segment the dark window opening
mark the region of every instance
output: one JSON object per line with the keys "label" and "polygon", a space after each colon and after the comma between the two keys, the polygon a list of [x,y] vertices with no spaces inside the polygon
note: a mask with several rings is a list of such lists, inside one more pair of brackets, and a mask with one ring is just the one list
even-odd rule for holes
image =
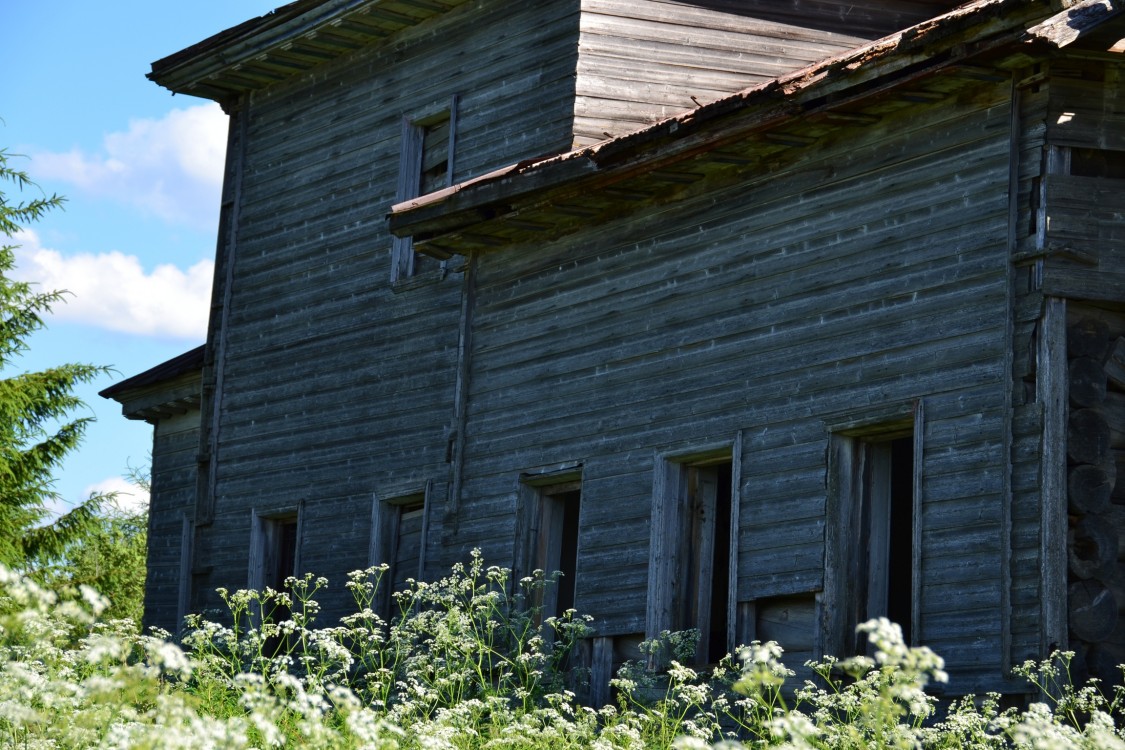
{"label": "dark window opening", "polygon": [[[914,445],[912,436],[874,441],[864,441],[862,445],[863,481],[861,490],[860,569],[856,571],[858,582],[866,588],[866,601],[857,602],[856,620],[851,627],[872,618],[887,617],[901,626],[906,642],[910,642],[912,633],[914,534]],[[855,652],[863,652],[866,647],[866,636],[856,635]]]}
{"label": "dark window opening", "polygon": [[1114,179],[1125,179],[1125,151],[1116,151],[1088,148],[1071,148],[1070,153],[1070,174],[1074,176]]}
{"label": "dark window opening", "polygon": [[547,585],[536,605],[540,606],[542,618],[560,617],[575,605],[581,497],[578,481],[562,485],[539,488],[538,526],[533,567],[544,571],[548,578],[559,572],[556,583]]}
{"label": "dark window opening", "polygon": [[286,589],[285,581],[296,574],[297,524],[296,519],[289,519],[275,522],[277,526],[277,544],[276,563],[267,585],[279,591]]}
{"label": "dark window opening", "polygon": [[395,592],[403,591],[407,586],[407,579],[416,579],[419,574],[423,536],[425,508],[423,500],[393,507],[398,514],[396,539],[394,545],[394,557],[391,561],[391,590]]}
{"label": "dark window opening", "polygon": [[[297,517],[255,517],[256,527],[252,533],[252,542],[250,562],[250,588],[259,590],[270,589],[279,592],[287,591],[286,580],[296,575],[298,563],[299,525]],[[275,624],[291,619],[291,609],[274,601],[262,603],[262,609],[253,617],[267,619]],[[285,643],[280,637],[272,637],[264,645],[264,653],[271,655],[278,653]]]}
{"label": "dark window opening", "polygon": [[424,195],[450,186],[451,175],[449,153],[450,120],[447,112],[445,118],[424,128],[420,182],[420,194]]}
{"label": "dark window opening", "polygon": [[421,580],[425,574],[428,531],[427,525],[429,485],[426,489],[418,493],[374,501],[368,564],[375,566],[387,564],[388,568],[380,580],[372,607],[387,618],[398,613],[392,594],[406,590],[410,579]]}
{"label": "dark window opening", "polygon": [[822,654],[845,656],[868,652],[867,635],[855,632],[859,624],[883,616],[900,625],[905,642],[912,645],[921,637],[918,575],[922,464],[918,451],[922,438],[922,403],[913,403],[909,422],[902,414],[906,407],[888,408],[894,415],[893,421],[846,427],[854,434],[832,432],[829,441],[826,509],[824,622]]}
{"label": "dark window opening", "polygon": [[[401,202],[448,187],[453,183],[457,125],[457,96],[453,96],[446,107],[417,117],[404,117],[402,122],[400,163],[395,202]],[[392,241],[392,283],[441,268],[440,261],[414,252],[412,237],[395,237]]]}
{"label": "dark window opening", "polygon": [[728,651],[727,637],[728,625],[732,466],[730,460],[715,464],[683,467],[685,474],[686,503],[684,507],[687,517],[683,525],[679,555],[683,583],[675,605],[679,613],[674,629],[683,630],[695,628],[700,631],[695,663],[717,663]]}
{"label": "dark window opening", "polygon": [[708,644],[706,659],[708,663],[716,663],[727,653],[727,630],[731,518],[731,463],[725,463],[714,467],[716,477],[715,523],[709,597],[710,605]]}
{"label": "dark window opening", "polygon": [[891,442],[891,468],[890,539],[888,554],[888,594],[886,607],[887,617],[902,626],[905,642],[911,642],[911,628],[913,593],[912,589],[913,581],[912,571],[914,524],[913,495],[913,439],[901,438]]}

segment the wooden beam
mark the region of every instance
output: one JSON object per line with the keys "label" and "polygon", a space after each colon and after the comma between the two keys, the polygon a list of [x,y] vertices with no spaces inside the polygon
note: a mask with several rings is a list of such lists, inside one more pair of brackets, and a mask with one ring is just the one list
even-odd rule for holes
{"label": "wooden beam", "polygon": [[1046,43],[1057,48],[1066,47],[1097,27],[1105,21],[1119,14],[1123,8],[1121,0],[1085,0],[1065,6],[1061,12],[1027,30],[1028,40]]}
{"label": "wooden beam", "polygon": [[1042,406],[1043,421],[1040,452],[1040,656],[1045,657],[1053,651],[1067,648],[1067,466],[1066,451],[1068,420],[1068,402],[1066,340],[1066,300],[1047,297],[1039,325],[1036,375],[1037,400]]}

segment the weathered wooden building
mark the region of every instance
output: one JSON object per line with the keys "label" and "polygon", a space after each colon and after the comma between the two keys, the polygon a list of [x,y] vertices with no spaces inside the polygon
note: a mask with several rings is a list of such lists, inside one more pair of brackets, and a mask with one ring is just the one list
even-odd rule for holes
{"label": "weathered wooden building", "polygon": [[[1009,665],[1069,643],[1094,669],[1125,656],[1123,556],[1125,428],[1125,20],[1116,0],[865,1],[811,0],[300,0],[155,63],[150,78],[171,90],[220,101],[231,121],[209,338],[205,348],[108,389],[130,415],[156,424],[147,620],[172,629],[182,614],[214,605],[214,587],[274,584],[290,569],[334,577],[372,562],[391,562],[395,581],[438,574],[479,546],[490,563],[566,572],[548,608],[574,607],[595,617],[594,666],[603,672],[661,629],[701,628],[701,661],[753,638],[778,638],[796,659],[855,650],[854,624],[883,613],[947,658],[953,692],[1021,689],[1006,677]],[[328,613],[345,605],[341,589],[326,602]]]}

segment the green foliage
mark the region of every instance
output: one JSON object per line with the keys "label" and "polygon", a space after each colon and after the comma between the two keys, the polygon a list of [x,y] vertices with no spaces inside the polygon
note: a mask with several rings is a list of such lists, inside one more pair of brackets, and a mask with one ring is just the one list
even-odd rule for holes
{"label": "green foliage", "polygon": [[[78,445],[91,418],[69,416],[84,405],[73,390],[106,372],[106,368],[85,364],[65,364],[38,372],[14,372],[16,358],[28,348],[28,337],[45,325],[44,317],[65,293],[60,291],[40,292],[31,285],[11,278],[17,245],[0,245],[0,371],[4,376],[0,381],[0,563],[10,566],[31,566],[62,554],[76,539],[94,530],[105,498],[95,495],[49,524],[49,503],[58,500],[52,478],[65,456]],[[38,220],[46,213],[61,206],[64,200],[56,195],[14,200],[3,191],[5,186],[19,193],[37,188],[26,173],[11,166],[9,153],[0,149],[0,234],[10,240],[27,224]]]}
{"label": "green foliage", "polygon": [[[1045,700],[1022,710],[999,708],[1000,696],[967,697],[950,705],[941,718],[926,685],[944,679],[942,659],[928,649],[906,647],[898,627],[883,619],[864,624],[874,656],[814,663],[817,680],[794,688],[777,643],[754,643],[704,675],[678,662],[690,657],[692,634],[666,634],[643,650],[671,657],[671,669],[655,675],[638,662],[626,666],[615,681],[619,705],[596,710],[579,705],[566,677],[572,649],[590,630],[575,614],[536,626],[538,615],[519,606],[535,597],[511,596],[507,570],[484,567],[479,555],[435,584],[413,583],[397,596],[399,614],[389,623],[371,610],[382,569],[355,572],[348,581],[358,609],[334,627],[316,627],[316,594],[328,583],[311,576],[288,581],[289,592],[224,592],[230,611],[227,625],[196,618],[183,649],[158,637],[141,635],[118,622],[104,623],[106,601],[87,587],[54,592],[0,566],[0,746],[27,748],[226,748],[503,749],[689,750],[754,748],[1123,748],[1121,688],[1105,697],[1094,683],[1075,689],[1066,676],[1067,655],[1016,669]],[[538,576],[518,583],[525,589],[547,584]]]}
{"label": "green foliage", "polygon": [[51,588],[86,586],[101,593],[108,601],[108,607],[101,615],[106,619],[128,619],[139,625],[142,619],[146,564],[148,511],[129,511],[107,504],[96,518],[94,523],[79,536],[68,543],[61,554],[35,571],[35,577],[46,582]]}

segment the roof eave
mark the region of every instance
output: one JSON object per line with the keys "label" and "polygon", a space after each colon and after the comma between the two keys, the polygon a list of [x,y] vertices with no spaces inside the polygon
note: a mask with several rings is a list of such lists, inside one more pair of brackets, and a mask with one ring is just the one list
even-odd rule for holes
{"label": "roof eave", "polygon": [[[248,91],[264,87],[282,78],[298,74],[368,43],[383,39],[398,30],[452,10],[468,0],[434,0],[414,6],[415,14],[408,16],[384,9],[396,0],[296,0],[267,14],[221,32],[179,52],[154,62],[147,78],[175,93],[197,96],[222,102]],[[307,45],[306,49],[294,49],[295,45]]]}
{"label": "roof eave", "polygon": [[549,159],[513,165],[444,190],[392,206],[388,219],[389,228],[396,236],[414,236],[416,245],[425,253],[425,241],[466,229],[483,220],[505,215],[511,205],[570,184],[581,184],[584,191],[719,146],[750,133],[775,127],[796,116],[848,102],[849,96],[863,96],[997,48],[1027,44],[1029,53],[1066,46],[1122,12],[1122,0],[1086,0],[1061,3],[1065,9],[1045,19],[1043,0],[978,0],[929,21],[634,132]]}

